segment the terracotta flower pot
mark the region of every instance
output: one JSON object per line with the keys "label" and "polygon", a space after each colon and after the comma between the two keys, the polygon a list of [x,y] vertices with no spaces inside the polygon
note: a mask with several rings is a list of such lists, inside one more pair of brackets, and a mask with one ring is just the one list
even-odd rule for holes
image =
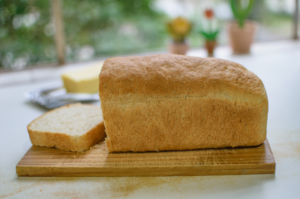
{"label": "terracotta flower pot", "polygon": [[169,46],[169,49],[170,53],[174,54],[185,55],[189,48],[188,44],[184,42],[180,43],[179,43],[173,42],[175,43],[171,43]]}
{"label": "terracotta flower pot", "polygon": [[213,57],[214,55],[214,50],[217,44],[216,41],[208,41],[208,39],[205,43],[205,46],[207,50],[208,56],[209,57]]}
{"label": "terracotta flower pot", "polygon": [[229,23],[228,30],[229,41],[231,46],[233,50],[233,53],[238,54],[246,54],[250,52],[250,48],[252,43],[253,43],[255,32],[257,28],[257,23],[249,21],[246,21],[243,28],[240,28],[236,22]]}

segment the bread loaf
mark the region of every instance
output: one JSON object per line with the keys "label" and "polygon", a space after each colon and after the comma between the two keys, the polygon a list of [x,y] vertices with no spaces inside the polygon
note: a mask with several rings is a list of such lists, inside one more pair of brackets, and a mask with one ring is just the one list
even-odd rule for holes
{"label": "bread loaf", "polygon": [[213,58],[203,58],[175,55],[153,55],[141,57],[117,57],[106,60],[99,76],[99,89],[105,127],[107,136],[106,143],[110,152],[132,151],[137,152],[149,151],[180,150],[248,146],[259,145],[265,141],[268,109],[268,99],[263,83],[256,75],[239,64],[225,60]]}

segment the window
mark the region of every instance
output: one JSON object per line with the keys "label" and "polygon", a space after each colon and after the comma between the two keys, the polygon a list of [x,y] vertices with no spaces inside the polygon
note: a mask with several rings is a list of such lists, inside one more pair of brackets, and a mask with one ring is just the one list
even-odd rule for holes
{"label": "window", "polygon": [[63,0],[63,15],[65,23],[65,31],[67,54],[67,60],[83,60],[90,59],[95,57],[134,53],[142,51],[162,49],[167,37],[164,22],[167,19],[165,14],[161,12],[152,9],[153,0],[101,0],[103,1],[96,0],[80,1],[79,5],[72,0]]}
{"label": "window", "polygon": [[50,1],[46,0],[25,1],[19,0],[1,0],[0,3],[0,69],[21,69],[25,67],[39,63],[45,63],[54,62],[56,58],[55,46],[53,40],[54,28],[51,21],[50,5]]}
{"label": "window", "polygon": [[[88,60],[104,56],[115,56],[121,54],[129,54],[141,52],[166,50],[170,39],[165,26],[167,21],[177,16],[185,16],[193,22],[193,28],[188,39],[190,46],[199,48],[203,46],[204,41],[199,33],[199,29],[204,9],[213,7],[221,32],[217,41],[221,45],[227,45],[226,25],[233,19],[228,0],[216,0],[212,1],[198,0],[90,0],[83,1],[65,0],[33,0],[29,1],[15,0],[0,0],[0,69],[21,69],[25,67],[40,64],[57,63],[57,53],[55,45],[54,35],[57,34],[51,10],[51,2],[56,1],[61,3],[62,20],[64,25],[62,33],[65,40],[63,47],[66,61],[73,61]],[[280,39],[291,39],[293,31],[293,17],[295,10],[295,0],[266,0],[262,1],[256,0],[249,18],[258,22],[259,26],[255,41],[260,41]]]}

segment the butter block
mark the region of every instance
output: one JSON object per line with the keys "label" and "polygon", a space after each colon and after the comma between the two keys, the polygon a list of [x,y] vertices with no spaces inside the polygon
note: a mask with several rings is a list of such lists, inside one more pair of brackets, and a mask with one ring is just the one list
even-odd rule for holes
{"label": "butter block", "polygon": [[67,72],[61,75],[64,85],[65,89],[69,92],[74,93],[97,93],[99,90],[99,74],[103,65],[103,62],[101,62],[96,65],[85,68]]}

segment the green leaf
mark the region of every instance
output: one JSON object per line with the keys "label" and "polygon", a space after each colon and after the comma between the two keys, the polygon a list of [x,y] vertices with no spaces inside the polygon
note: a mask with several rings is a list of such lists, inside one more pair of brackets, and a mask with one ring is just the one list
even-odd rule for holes
{"label": "green leaf", "polygon": [[216,31],[209,33],[203,32],[205,31],[200,31],[200,33],[204,36],[206,40],[213,41],[211,40],[216,40],[216,38],[219,32],[219,30],[216,30]]}
{"label": "green leaf", "polygon": [[249,0],[249,2],[246,8],[242,8],[240,0],[230,0],[230,5],[235,18],[237,21],[238,25],[242,28],[244,26],[244,22],[247,17],[251,11],[254,3],[254,0]]}

